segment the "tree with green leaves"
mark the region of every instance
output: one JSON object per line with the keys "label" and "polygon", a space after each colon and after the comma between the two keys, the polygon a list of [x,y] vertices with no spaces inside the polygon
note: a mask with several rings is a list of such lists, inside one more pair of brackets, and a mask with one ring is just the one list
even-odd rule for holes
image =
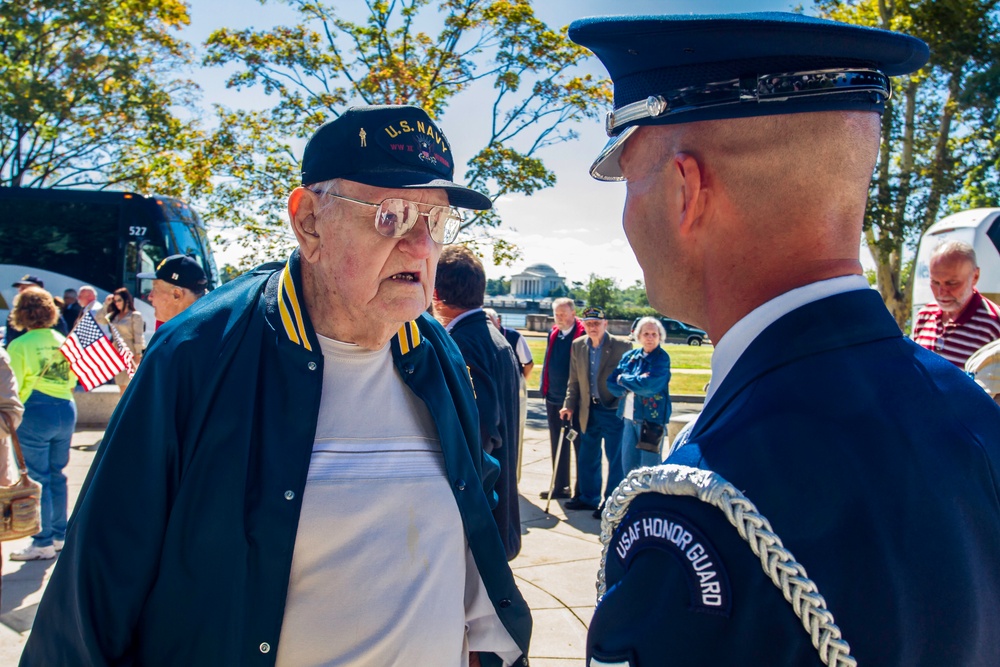
{"label": "tree with green leaves", "polygon": [[505,275],[497,279],[487,279],[486,294],[492,296],[500,296],[510,294],[511,282]]}
{"label": "tree with green leaves", "polygon": [[882,120],[882,140],[879,159],[870,189],[864,228],[865,238],[876,264],[876,286],[902,329],[909,318],[914,275],[906,266],[922,233],[944,214],[975,206],[996,206],[1000,200],[1000,136],[997,129],[997,109],[1000,98],[1000,25],[996,0],[825,0],[815,3],[823,15],[836,20],[905,32],[925,40],[930,46],[931,60],[922,70],[908,77],[897,77]]}
{"label": "tree with green leaves", "polygon": [[614,304],[616,300],[615,297],[620,291],[615,280],[611,278],[600,277],[595,274],[591,274],[587,286],[588,296],[587,305],[599,307],[605,309]]}
{"label": "tree with green leaves", "polygon": [[[237,90],[258,86],[278,100],[273,108],[262,111],[218,108],[219,126],[205,159],[225,178],[208,192],[212,219],[230,219],[247,230],[240,242],[256,253],[253,259],[279,254],[291,243],[285,231],[284,198],[298,177],[297,146],[323,122],[338,116],[349,104],[414,104],[422,107],[435,119],[466,124],[480,130],[484,141],[468,162],[461,180],[495,198],[512,193],[530,194],[555,183],[555,176],[545,165],[540,154],[546,148],[575,137],[573,122],[596,118],[611,100],[608,84],[576,70],[589,53],[537,18],[529,0],[366,0],[367,17],[359,22],[346,19],[333,4],[318,0],[280,0],[297,11],[300,23],[263,30],[218,30],[209,37],[205,64],[237,67],[227,84]],[[495,210],[472,215],[465,223],[466,236],[488,238],[501,222]],[[479,111],[474,117],[446,118],[446,111],[459,93],[475,97]],[[494,260],[517,256],[514,247],[493,235]]]}
{"label": "tree with green leaves", "polygon": [[183,172],[190,143],[197,134],[174,110],[191,105],[195,85],[176,77],[175,72],[189,63],[188,46],[171,33],[190,22],[184,0],[2,0],[0,8],[0,185],[16,187],[117,186],[145,190],[155,181],[161,190],[182,191],[197,174]]}

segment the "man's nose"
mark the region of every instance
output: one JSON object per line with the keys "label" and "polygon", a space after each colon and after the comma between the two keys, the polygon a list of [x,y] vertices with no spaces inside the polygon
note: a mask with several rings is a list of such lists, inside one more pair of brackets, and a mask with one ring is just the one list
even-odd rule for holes
{"label": "man's nose", "polygon": [[400,240],[398,245],[405,251],[410,254],[419,257],[428,257],[436,243],[430,235],[430,231],[425,217],[421,215],[421,219]]}

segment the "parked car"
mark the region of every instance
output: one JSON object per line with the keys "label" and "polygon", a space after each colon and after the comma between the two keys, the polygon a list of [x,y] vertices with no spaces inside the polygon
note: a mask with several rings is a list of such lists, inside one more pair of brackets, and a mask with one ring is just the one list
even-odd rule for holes
{"label": "parked car", "polygon": [[[669,343],[685,344],[695,346],[701,346],[703,343],[710,344],[711,342],[706,332],[703,330],[677,320],[661,317],[659,319],[666,332],[666,338],[664,342]],[[630,339],[635,340],[635,328],[640,318],[636,318],[631,325]]]}

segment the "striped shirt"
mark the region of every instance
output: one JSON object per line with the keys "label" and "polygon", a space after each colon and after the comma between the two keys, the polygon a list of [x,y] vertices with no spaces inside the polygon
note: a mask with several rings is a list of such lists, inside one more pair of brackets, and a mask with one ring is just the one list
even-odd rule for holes
{"label": "striped shirt", "polygon": [[957,318],[946,324],[942,321],[942,309],[935,303],[928,304],[919,311],[913,331],[913,340],[924,348],[936,352],[960,368],[964,368],[965,363],[970,356],[983,346],[1000,338],[1000,307],[974,290],[972,298]]}

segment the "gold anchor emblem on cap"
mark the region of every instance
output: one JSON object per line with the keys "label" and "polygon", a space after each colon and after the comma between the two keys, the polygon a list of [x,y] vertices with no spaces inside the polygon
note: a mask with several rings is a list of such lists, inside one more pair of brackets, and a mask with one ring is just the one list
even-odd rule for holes
{"label": "gold anchor emblem on cap", "polygon": [[362,129],[361,127],[359,134],[360,142],[360,146],[362,147],[366,147],[366,132],[363,127]]}

